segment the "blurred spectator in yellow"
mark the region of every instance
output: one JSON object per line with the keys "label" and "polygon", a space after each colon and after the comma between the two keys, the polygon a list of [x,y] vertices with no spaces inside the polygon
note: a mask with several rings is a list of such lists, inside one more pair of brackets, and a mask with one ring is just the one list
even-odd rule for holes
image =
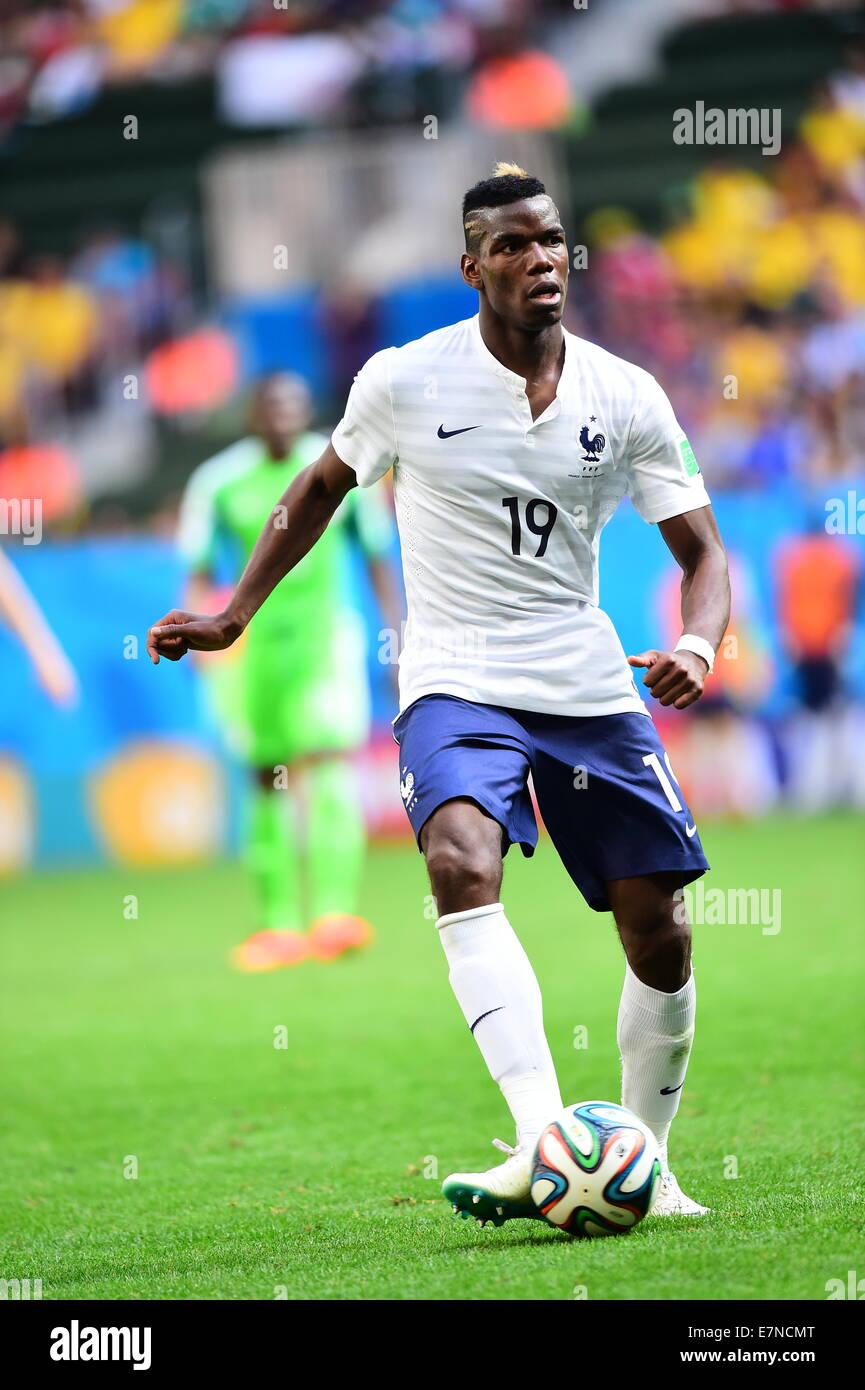
{"label": "blurred spectator in yellow", "polygon": [[732,271],[740,269],[740,263],[731,262],[719,242],[714,227],[700,220],[692,219],[674,228],[664,236],[662,244],[676,270],[679,277],[689,288],[706,293],[720,291],[726,283]]}
{"label": "blurred spectator in yellow", "polygon": [[840,197],[828,198],[822,206],[808,217],[806,230],[813,247],[815,267],[826,272],[834,289],[844,304],[853,307],[865,306],[865,218]]}
{"label": "blurred spectator in yellow", "polygon": [[20,282],[6,311],[12,313],[12,322],[32,361],[48,378],[62,384],[70,383],[84,367],[96,344],[98,321],[96,304],[84,288],[66,279],[62,260],[53,256],[41,256],[32,263],[29,281]]}
{"label": "blurred spectator in yellow", "polygon": [[765,180],[748,171],[718,167],[699,175],[693,186],[693,217],[667,233],[662,243],[684,284],[708,295],[738,290],[763,308],[782,308],[806,290],[817,272],[827,270],[847,303],[857,305],[865,302],[865,221],[848,195],[822,186],[817,165],[807,156],[791,158],[781,166],[777,193]]}
{"label": "blurred spectator in yellow", "polygon": [[715,227],[720,235],[736,237],[741,247],[746,247],[748,234],[766,223],[773,211],[775,200],[771,187],[765,178],[752,171],[719,162],[698,174],[694,181],[692,197],[695,218]]}
{"label": "blurred spectator in yellow", "polygon": [[724,399],[738,401],[740,416],[746,416],[755,421],[761,409],[777,400],[787,380],[790,367],[781,339],[761,322],[761,317],[752,310],[741,323],[722,336],[717,348],[715,362],[720,395],[721,382],[730,385]]}
{"label": "blurred spectator in yellow", "polygon": [[838,181],[865,155],[865,119],[858,110],[840,104],[831,84],[823,83],[818,86],[812,108],[805,114],[800,124],[801,138],[814,155],[823,170]]}
{"label": "blurred spectator in yellow", "polygon": [[706,292],[725,290],[742,282],[755,239],[770,220],[776,199],[766,180],[754,173],[722,164],[718,164],[698,175],[692,187],[693,215],[687,222],[667,233],[662,242],[680,277],[690,286]]}
{"label": "blurred spectator in yellow", "polygon": [[6,332],[0,322],[0,439],[8,434],[20,412],[25,391],[27,371],[26,358],[21,346],[16,339]]}
{"label": "blurred spectator in yellow", "polygon": [[184,0],[124,0],[86,0],[86,7],[93,17],[95,33],[108,47],[113,70],[118,74],[127,74],[147,68],[179,34],[184,17]]}
{"label": "blurred spectator in yellow", "polygon": [[6,436],[22,409],[27,382],[29,358],[27,334],[28,321],[27,304],[30,286],[26,280],[16,278],[0,279],[0,430]]}
{"label": "blurred spectator in yellow", "polygon": [[764,228],[759,236],[755,238],[745,275],[748,293],[755,303],[769,309],[781,308],[806,289],[815,268],[816,251],[804,221],[797,215],[781,217]]}

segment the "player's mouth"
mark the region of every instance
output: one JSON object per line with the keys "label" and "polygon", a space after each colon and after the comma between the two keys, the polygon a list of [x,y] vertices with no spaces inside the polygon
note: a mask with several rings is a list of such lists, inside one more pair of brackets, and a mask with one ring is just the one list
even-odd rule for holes
{"label": "player's mouth", "polygon": [[539,301],[547,305],[555,305],[562,299],[562,288],[554,281],[542,281],[533,287],[528,297],[533,300]]}

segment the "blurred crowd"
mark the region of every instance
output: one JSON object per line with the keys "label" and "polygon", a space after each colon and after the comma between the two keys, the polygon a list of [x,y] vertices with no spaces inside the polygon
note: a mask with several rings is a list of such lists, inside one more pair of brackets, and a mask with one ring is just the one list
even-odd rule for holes
{"label": "blurred crowd", "polygon": [[[785,479],[807,481],[862,472],[865,467],[865,45],[851,48],[846,66],[819,87],[793,138],[786,138],[779,155],[755,168],[738,164],[733,150],[702,172],[669,214],[668,230],[657,236],[642,229],[624,208],[600,208],[588,220],[589,271],[575,276],[569,308],[571,328],[654,371],[674,400],[712,487],[768,488]],[[178,344],[180,320],[195,320],[183,274],[142,239],[105,226],[90,231],[70,258],[28,254],[12,224],[0,222],[0,445],[0,481],[8,477],[8,449],[34,448],[40,437],[56,434],[65,419],[97,410],[109,392],[118,395],[118,374],[140,369],[149,406],[167,415],[219,405],[238,382],[232,346],[212,333]],[[345,392],[359,364],[377,347],[375,302],[353,306],[346,325],[338,306],[322,301],[322,330],[335,358],[335,393]],[[198,399],[195,384],[207,379],[209,393]],[[192,354],[193,369],[184,388],[185,360]],[[197,305],[202,320],[213,306]]]}
{"label": "blurred crowd", "polygon": [[[336,113],[374,120],[403,115],[403,83],[419,73],[473,74],[468,100],[474,111],[494,118],[506,101],[518,101],[526,124],[558,124],[567,109],[567,84],[552,58],[534,48],[532,37],[540,25],[566,8],[566,0],[76,0],[76,4],[10,5],[0,24],[0,138],[11,138],[17,122],[42,122],[81,112],[107,87],[143,80],[166,84],[215,75],[219,113],[228,123],[242,126],[317,123]],[[435,93],[449,104],[448,87],[443,83]]]}
{"label": "blurred crowd", "polygon": [[759,170],[738,165],[733,151],[699,175],[688,190],[685,209],[662,236],[649,236],[624,209],[601,208],[588,219],[591,272],[583,302],[574,296],[578,331],[652,370],[665,385],[688,429],[711,486],[767,488],[784,479],[818,480],[827,475],[861,474],[865,468],[865,46],[856,46],[843,70],[819,88],[793,139],[786,139],[777,158],[764,160]]}
{"label": "blurred crowd", "polygon": [[[77,252],[68,258],[47,254],[29,255],[13,223],[0,220],[0,498],[40,497],[46,527],[76,525],[86,517],[85,489],[76,448],[75,423],[100,419],[109,401],[120,399],[129,388],[138,393],[134,371],[165,350],[186,299],[186,288],[178,268],[159,258],[146,242],[106,226],[84,236]],[[156,391],[150,393],[149,408],[159,407]]]}
{"label": "blurred crowd", "polygon": [[[369,124],[416,115],[417,79],[429,75],[434,85],[419,89],[437,100],[434,109],[445,115],[463,107],[476,121],[532,128],[557,128],[575,112],[567,78],[553,55],[555,44],[540,42],[555,21],[586,7],[584,0],[64,0],[7,0],[0,10],[0,145],[13,140],[20,126],[48,122],[84,112],[104,90],[143,81],[166,87],[196,78],[215,78],[217,110],[222,119],[236,127],[316,124],[335,116]],[[684,11],[698,18],[727,13],[854,9],[857,0],[694,0]],[[608,0],[591,0],[594,11]]]}
{"label": "blurred crowd", "polygon": [[0,220],[0,428],[6,436],[26,428],[26,417],[49,418],[63,407],[72,414],[98,403],[100,378],[116,364],[126,362],[163,340],[172,328],[174,312],[183,291],[176,268],[159,259],[146,242],[105,226],[83,236],[78,252],[67,260],[57,255],[28,255],[14,224]]}
{"label": "blurred crowd", "polygon": [[[819,87],[795,132],[786,132],[780,155],[745,166],[732,148],[689,186],[667,194],[666,231],[650,234],[624,208],[598,208],[581,233],[589,248],[589,270],[574,283],[569,310],[571,327],[655,372],[675,402],[712,488],[767,488],[787,478],[806,481],[861,472],[865,466],[865,44],[851,45],[845,65]],[[354,84],[366,62],[396,72],[423,65],[472,71],[463,95],[473,118],[493,123],[508,112],[518,125],[563,125],[572,106],[566,83],[549,54],[531,46],[538,25],[562,12],[562,4],[505,0],[225,0],[79,0],[73,5],[10,6],[1,22],[0,126],[66,114],[109,82],[182,79],[205,68],[236,72],[236,88],[265,121],[269,91],[281,102],[313,102],[298,118],[324,115],[311,92],[338,44],[364,60],[341,70]],[[203,326],[214,305],[193,303],[184,272],[140,236],[106,225],[91,227],[70,257],[29,253],[13,223],[0,221],[0,494],[11,496],[36,468],[49,466],[52,478],[73,476],[76,462],[59,447],[65,421],[95,413],[137,373],[147,408],[167,416],[219,406],[240,383],[232,342]],[[361,360],[375,350],[379,314],[373,297],[344,308],[337,293],[322,302],[321,331],[332,360],[332,398],[343,396]],[[316,89],[335,99],[340,83],[326,79]],[[86,92],[80,82],[86,70],[94,78]],[[287,81],[284,61],[299,64]],[[56,486],[58,498],[77,490]]]}
{"label": "blurred crowd", "polygon": [[[7,0],[0,9],[0,146],[13,139],[20,123],[37,124],[81,113],[105,90],[143,81],[166,87],[198,77],[215,78],[219,114],[228,123],[240,126],[306,124],[337,114],[358,123],[406,118],[414,100],[413,80],[428,73],[435,79],[436,111],[450,113],[456,103],[482,122],[546,128],[560,126],[572,111],[568,80],[553,56],[554,45],[538,42],[553,22],[587,6],[587,0],[52,0]],[[694,0],[684,11],[698,18],[727,13],[855,9],[857,0]],[[590,0],[594,11],[608,0]]]}

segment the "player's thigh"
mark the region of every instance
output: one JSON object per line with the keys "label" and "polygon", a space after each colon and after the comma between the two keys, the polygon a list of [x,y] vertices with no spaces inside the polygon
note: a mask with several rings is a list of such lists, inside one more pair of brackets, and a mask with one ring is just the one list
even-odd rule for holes
{"label": "player's thigh", "polygon": [[[418,700],[395,721],[394,733],[400,747],[400,793],[420,849],[425,854],[437,901],[439,888],[451,899],[459,884],[472,900],[462,904],[468,909],[483,888],[500,887],[502,855],[512,843],[520,843],[524,853],[531,854],[537,841],[537,829],[528,789],[529,752],[525,732],[506,711],[443,695],[428,695]],[[462,909],[440,905],[441,912]]]}
{"label": "player's thigh", "polygon": [[420,832],[419,841],[422,852],[427,856],[444,846],[453,848],[457,854],[465,854],[480,846],[487,852],[495,851],[500,861],[508,841],[506,831],[499,821],[475,801],[462,797],[443,802],[427,819]]}
{"label": "player's thigh", "polygon": [[678,886],[691,882],[708,868],[693,819],[652,720],[647,715],[627,713],[594,718],[542,722],[535,736],[534,782],[542,816],[561,858],[591,907],[599,911],[612,910],[606,884],[622,879],[669,874]]}

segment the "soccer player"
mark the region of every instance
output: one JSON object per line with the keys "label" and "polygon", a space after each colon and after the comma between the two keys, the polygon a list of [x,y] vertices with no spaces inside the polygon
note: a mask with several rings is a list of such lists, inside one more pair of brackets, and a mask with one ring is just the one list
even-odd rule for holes
{"label": "soccer player", "polygon": [[[667,1160],[668,1134],[682,1093],[694,1032],[695,999],[690,936],[680,889],[708,868],[695,826],[629,668],[644,670],[643,685],[662,706],[683,709],[699,698],[728,621],[729,593],[726,559],[696,460],[663,391],[648,373],[565,331],[561,323],[569,269],[567,242],[557,209],[540,182],[515,166],[502,165],[464,197],[462,278],[479,293],[479,314],[398,348],[377,352],[359,372],[329,446],[281,499],[289,518],[285,529],[265,528],[228,608],[215,618],[171,612],[148,633],[150,656],[178,659],[190,648],[221,648],[236,640],[272,588],[308,551],[345,495],[392,470],[409,609],[400,669],[401,711],[395,723],[403,800],[429,871],[451,983],[469,1028],[513,1115],[517,1140],[505,1161],[485,1172],[454,1174],[443,1185],[454,1207],[495,1222],[538,1214],[530,1200],[530,1161],[537,1134],[562,1106],[536,977],[499,901],[504,853],[515,842],[530,856],[538,838],[527,782],[530,771],[544,822],[569,873],[592,909],[614,914],[627,962],[618,1019],[623,1102],[651,1126],[659,1142],[663,1171],[653,1212],[699,1214],[705,1209],[683,1194]],[[599,534],[626,492],[645,521],[656,525],[682,570],[682,634],[674,651],[646,650],[627,659],[610,621],[596,603]]]}
{"label": "soccer player", "polygon": [[[345,601],[347,533],[353,531],[366,558],[373,588],[398,626],[400,608],[386,555],[393,533],[391,514],[377,491],[349,495],[314,552],[279,585],[250,630],[241,659],[237,709],[231,709],[235,672],[213,672],[216,693],[219,712],[232,733],[237,726],[254,782],[247,853],[265,926],[233,950],[233,961],[241,970],[262,971],[299,963],[312,955],[324,960],[369,943],[372,928],[356,912],[364,845],[362,814],[350,755],[367,737],[369,717],[364,645],[359,619]],[[180,507],[179,545],[191,571],[186,600],[195,607],[212,592],[220,549],[231,550],[243,568],[277,498],[326,447],[327,439],[309,431],[311,401],[304,381],[284,373],[263,378],[253,395],[252,434],[201,465],[190,478]],[[305,835],[298,822],[300,810],[306,811]],[[307,909],[301,887],[305,867]]]}

